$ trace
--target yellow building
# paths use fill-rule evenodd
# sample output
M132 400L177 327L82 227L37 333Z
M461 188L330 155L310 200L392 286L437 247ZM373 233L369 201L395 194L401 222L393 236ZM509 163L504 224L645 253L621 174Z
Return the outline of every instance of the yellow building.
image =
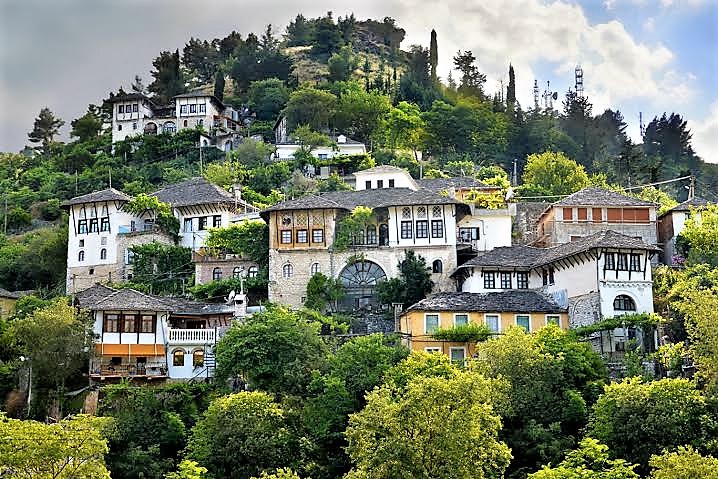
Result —
M14 311L17 300L24 296L28 295L33 293L35 291L17 291L13 292L0 288L0 319L4 319L11 315Z
M413 351L440 352L447 355L454 361L461 361L475 354L475 341L457 342L437 339L432 335L439 329L444 330L471 324L485 325L494 334L500 334L512 326L519 326L530 332L534 332L550 323L558 324L562 329L568 329L568 318L567 309L560 306L551 298L536 291L524 290L512 290L508 291L484 293L450 292L436 294L411 306L401 315L399 328L409 347Z

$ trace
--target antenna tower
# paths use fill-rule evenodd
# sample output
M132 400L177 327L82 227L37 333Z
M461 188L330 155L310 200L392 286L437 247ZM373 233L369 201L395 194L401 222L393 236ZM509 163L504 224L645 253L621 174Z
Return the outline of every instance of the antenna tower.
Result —
M578 64L575 69L575 88L577 97L583 98L584 94L583 74L583 70L580 64Z
M639 112L639 124L640 132L642 139L645 135L645 127L642 116L642 112Z
M543 94L544 104L546 110L553 109L553 100L557 98L557 95L552 92L551 93L550 85L550 81L547 81L547 85L546 89Z
M539 104L540 92L537 81L536 79L534 82L533 92L534 100L534 107L537 111L538 110L540 105Z

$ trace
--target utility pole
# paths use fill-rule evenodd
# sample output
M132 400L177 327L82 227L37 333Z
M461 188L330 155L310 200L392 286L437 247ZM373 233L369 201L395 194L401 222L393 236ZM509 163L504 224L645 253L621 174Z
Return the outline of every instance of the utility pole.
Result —
M200 176L202 173L203 166L202 163L203 162L202 155L202 147L201 142L200 140L199 147L199 164Z
M695 177L696 176L692 175L690 177L690 181L688 193L688 200L690 200L694 198L695 194ZM6 206L6 210L7 212L7 208Z
M513 179L512 177L513 186L517 186L517 160L515 157L513 160Z
M8 234L7 233L7 229L8 217L7 219L8 211L8 205L7 194L5 197L4 217L4 235Z

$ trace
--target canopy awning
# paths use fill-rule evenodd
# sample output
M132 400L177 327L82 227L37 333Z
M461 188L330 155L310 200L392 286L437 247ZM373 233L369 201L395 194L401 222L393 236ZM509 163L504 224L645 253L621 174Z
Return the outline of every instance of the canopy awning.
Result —
M101 343L96 345L96 354L103 356L165 356L165 348L163 344L109 344Z

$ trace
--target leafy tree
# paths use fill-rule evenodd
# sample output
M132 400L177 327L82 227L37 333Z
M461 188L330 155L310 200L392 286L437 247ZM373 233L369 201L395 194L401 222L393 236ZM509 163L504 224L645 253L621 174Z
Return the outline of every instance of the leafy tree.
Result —
M431 291L434 285L432 280L424 258L411 250L405 252L405 258L400 260L398 266L400 273L399 277L380 283L377 288L382 302L386 304L399 303L404 304L407 308L412 305L425 298Z
M87 112L83 116L72 121L71 124L72 128L70 134L71 137L77 137L79 142L84 142L97 136L100 132L102 128L102 119L96 106L90 105Z
M289 90L282 80L275 78L270 78L265 80L254 81L250 85L248 95L250 106L257 115L257 120L274 120L286 105L289 99Z
M333 144L329 137L323 134L313 130L308 125L302 125L295 130L292 136L294 140L299 146L293 156L300 166L316 163L316 158L311 154L315 149L321 146L331 146Z
M215 41L210 42L206 40L202 41L192 37L183 49L182 56L182 63L196 75L201 85L210 82L216 75L219 62L219 54L217 42Z
M636 466L629 463L622 459L609 459L608 447L589 437L582 440L579 445L579 449L569 452L564 460L555 467L545 466L539 471L528 475L528 479L640 479L640 477L634 470Z
M458 372L449 379L419 376L409 381L404 389L398 392L385 385L367 394L367 405L363 410L351 416L346 433L349 454L355 466L346 477L351 478L373 477L380 478L501 477L511 457L508 447L497 438L501 420L493 413L492 404L495 392L494 382L472 372Z
M169 473L165 475L165 479L203 479L208 471L207 468L200 466L197 462L189 460L183 460L178 467L178 471Z
M530 196L568 195L588 186L589 179L584 168L560 152L546 152L541 154L533 154L528 157L523 176L523 184L520 190L521 195Z
M179 230L179 220L175 217L169 204L159 201L157 197L144 194L139 194L125 205L126 210L139 215L148 213L154 216L155 224L166 234L177 242Z
M240 254L258 263L261 268L267 267L269 263L269 230L268 226L264 221L256 220L246 220L240 223L236 223L227 227L210 229L210 233L205 242L206 247L219 252L220 251L232 254Z
M185 90L184 76L180 68L180 59L179 52L177 49L174 53L167 51L163 51L153 62L154 70L150 72L154 79L147 89L156 95L156 101L161 104L167 104L175 96L184 92Z
M166 293L181 293L190 276L194 273L191 248L167 245L154 242L146 244L133 246L131 250L134 255L133 278L129 285L155 294Z
M714 204L705 207L691 215L686 222L685 229L681 232L678 243L683 245L684 252L687 253L687 259L689 264L705 263L718 268L718 205Z
M345 289L341 280L328 277L322 273L314 273L307 284L307 294L305 303L305 307L324 313L328 306L331 311L336 311L337 302L345 295Z
M312 52L316 54L330 54L339 50L342 40L342 35L338 25L334 21L332 17L332 13L328 12L326 16L316 19L314 23L314 35L312 41Z
M339 52L332 54L328 61L329 73L329 80L334 82L339 81L348 81L358 66L358 58L353 54L352 45L345 45L339 49Z
M342 94L339 99L335 120L335 125L338 129L360 141L367 143L378 133L381 121L391 109L391 104L387 96L374 91L369 92L359 89L353 89Z
M579 152L576 158L578 163L586 168L591 167L591 161L590 152L592 148L590 135L593 124L592 117L592 105L585 96L579 96L576 92L569 90L563 103L563 115L561 118L561 125L562 129L573 141L578 147Z
M301 479L299 475L290 469L288 468L280 468L275 471L276 472L270 473L263 471L259 477L251 478L254 479Z
M705 424L706 407L705 399L690 381L683 379L666 379L645 383L639 378L631 378L608 386L593 408L588 430L589 435L608 445L614 457L630 458L639 465L639 469L646 471L651 455L660 453L663 449L685 445L700 446L705 440L709 424Z
M653 182L672 177L698 171L698 159L691 145L691 133L687 126L687 122L678 114L672 112L669 116L664 113L660 118L655 117L646 127L643 143L644 154L648 161L655 160L655 164L646 180Z
M252 386L278 394L304 394L313 372L324 368L327 354L326 346L318 335L318 325L304 320L296 313L280 307L269 307L266 312L255 314L243 324L233 326L216 345L217 377L224 378L243 376Z
M62 225L33 231L9 240L0 239L0 284L7 289L14 290L64 288L66 277L67 233L67 225Z
M293 455L293 437L287 426L283 409L265 392L255 391L237 393L215 399L210 405L204 416L193 428L186 451L187 458L205 466L208 470L210 477L220 477L232 479L246 479L287 464L287 459Z
M50 145L56 135L58 135L60 128L64 125L64 121L54 116L54 115L50 109L45 107L41 109L39 115L35 120L33 130L28 135L29 141L33 143L42 143L43 153L48 153Z
M408 70L401 78L397 94L399 100L417 104L427 110L433 102L441 96L435 85L431 80L430 71L430 56L428 50L418 45L412 45L408 54ZM396 76L393 81L396 85Z
M715 326L718 316L718 286L714 285L709 289L690 290L680 302L672 304L685 316L685 325L690 341L689 352L698 368L697 375L710 393L718 392L718 333Z
M111 426L111 420L87 416L77 416L70 419L64 419L51 425L28 420L24 421L8 418L0 412L0 475L20 479L82 479L109 478L109 473L104 463L104 455L109 451L102 432Z
M468 95L477 96L482 99L484 95L483 86L486 81L486 76L479 71L475 64L476 58L471 51L459 51L453 58L454 67L461 73L461 77L458 89L459 92Z
M330 126L330 121L334 116L337 103L337 97L331 93L321 90L309 87L305 87L291 93L284 112L287 118L288 125L291 129L305 124L314 130L320 131Z
M298 14L293 21L290 22L286 29L287 46L298 46L309 45L313 37L314 26L312 22L307 20L302 14Z
M679 447L676 452L665 452L660 455L655 455L651 457L650 464L652 471L649 479L695 479L714 478L718 477L718 460L712 456L702 456L690 446L685 447Z
M425 124L418 106L414 104L401 101L396 107L391 108L389 112L384 116L381 130L384 134L384 140L385 144L393 149L402 148L410 149L413 153L415 158L417 158L424 133Z

